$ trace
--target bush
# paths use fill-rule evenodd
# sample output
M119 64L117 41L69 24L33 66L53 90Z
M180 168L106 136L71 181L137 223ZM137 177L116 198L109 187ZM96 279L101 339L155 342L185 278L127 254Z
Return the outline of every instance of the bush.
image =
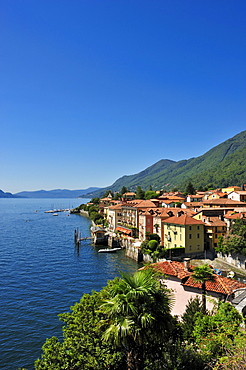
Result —
M155 252L158 246L158 241L156 240L151 240L148 242L148 246L150 250L154 252L154 250Z

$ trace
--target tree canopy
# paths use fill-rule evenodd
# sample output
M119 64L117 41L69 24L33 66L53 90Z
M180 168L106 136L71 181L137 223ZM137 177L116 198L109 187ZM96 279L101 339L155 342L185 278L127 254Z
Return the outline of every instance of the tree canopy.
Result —
M231 253L236 253L244 255L246 255L246 220L244 219L236 219L232 225L231 225L229 234L228 235L219 237L218 247L217 245L216 250L216 251L221 252L226 254Z
M203 309L203 313L206 313L206 281L212 281L214 280L214 276L213 269L207 264L201 264L203 265L196 266L193 271L192 276L195 282L203 284L202 285L202 295Z
M189 370L193 368L197 370L205 370L217 365L216 369L238 369L234 367L226 367L226 358L230 355L239 366L245 367L245 353L241 344L245 337L240 326L243 318L230 303L220 303L213 313L201 313L201 302L196 299L189 303L180 323L171 314L172 294L160 283L154 270L146 267L132 275L122 273L121 278L116 278L108 283L99 293L94 291L90 294L84 294L80 301L73 306L70 312L59 315L64 324L63 331L63 341L55 337L47 339L42 348L43 352L41 357L35 361L35 370L142 370Z

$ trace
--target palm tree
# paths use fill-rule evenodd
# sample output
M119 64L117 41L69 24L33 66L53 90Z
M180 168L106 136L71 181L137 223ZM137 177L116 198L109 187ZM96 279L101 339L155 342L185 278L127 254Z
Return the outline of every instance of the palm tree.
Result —
M202 264L202 265L194 267L194 271L192 275L193 278L195 282L203 284L202 285L202 298L203 312L205 315L206 311L206 281L212 281L214 280L214 276L213 269L207 264Z
M116 348L120 345L126 353L127 365L127 370L142 370L144 367L144 347L157 343L161 343L162 338L167 338L172 320L170 313L170 309L172 297L169 291L161 286L156 276L155 272L151 269L146 269L137 272L133 275L121 273L122 278L111 285L109 292L110 298L104 301L100 309L106 315L107 319L102 321L105 328L103 339L112 341Z

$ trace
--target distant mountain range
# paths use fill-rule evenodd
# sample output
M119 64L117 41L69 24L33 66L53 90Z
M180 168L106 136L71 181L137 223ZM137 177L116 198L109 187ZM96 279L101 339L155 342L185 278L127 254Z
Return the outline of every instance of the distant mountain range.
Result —
M240 186L246 183L246 130L216 146L201 156L192 158L187 160L175 161L168 159L163 159L142 171L136 174L121 177L108 187L102 188L91 187L87 189L77 190L58 189L48 191L42 190L29 192L25 191L14 194L4 192L0 190L0 197L8 198L13 197L42 198L74 198L81 197L85 198L100 197L107 190L116 191L120 191L123 186L134 192L139 185L144 190L148 190L151 186L153 190L170 190L177 187L180 191L184 191L189 181L191 182L197 190L201 187L216 188L225 187L229 185ZM198 137L198 141L203 139Z
M14 195L12 193L8 192L3 192L1 189L0 192L0 198L20 198L20 196Z
M95 187L89 187L91 188L77 190L59 189L52 190L46 191L47 190L31 191L24 191L14 194L15 196L29 198L73 198L84 197L85 193L90 199L90 195L94 192L99 190L101 188Z
M124 186L133 191L139 186L144 190L148 190L150 186L155 190L165 189L169 190L175 187L182 191L184 190L190 180L196 189L200 187L215 187L213 188L225 187L229 185L239 186L244 183L246 184L246 131L244 131L218 145L199 157L186 160L174 161L167 159L163 159L144 170L136 174L122 177L115 181L112 185L97 191L92 194L93 197L101 196L106 190L119 191ZM198 142L203 138L197 138Z

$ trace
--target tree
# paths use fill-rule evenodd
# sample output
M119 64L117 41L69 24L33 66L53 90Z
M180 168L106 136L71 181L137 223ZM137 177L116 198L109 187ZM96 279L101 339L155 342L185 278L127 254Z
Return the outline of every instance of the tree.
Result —
M117 200L121 198L121 194L118 192L116 193L115 194L113 198L113 200Z
M100 201L100 198L96 197L97 198L92 198L90 202L96 205L99 205Z
M198 315L196 321L193 333L196 342L202 352L207 356L214 359L224 355L228 350L231 350L236 340L245 336L241 330L240 325L242 322L242 317L236 309L228 302L219 302L215 310L212 315L204 315L202 314Z
M172 190L172 192L178 192L178 188L176 187L175 186Z
M236 219L234 223L232 225L230 229L231 234L243 237L244 241L246 241L246 219Z
M159 244L157 240L149 240L148 245L149 249L152 251L156 251L157 248Z
M101 338L102 334L99 323L103 319L103 314L98 311L103 298L107 295L107 287L98 292L92 292L92 295L84 294L79 303L77 303L72 307L70 312L59 315L61 320L65 323L63 330L63 342L54 337L47 339L42 348L43 352L42 356L35 363L35 370L62 370L66 369L73 370L89 370L93 369L98 370L103 370L107 369L114 370L119 370L123 369L122 363L123 359L121 352L117 351L108 343L103 342Z
M110 190L106 190L104 194L103 193L103 198L107 198L110 194L113 198L113 192Z
M229 234L223 237L221 236L219 237L218 246L216 247L216 251L221 252L226 254L231 253L236 253L246 255L246 220L244 219L237 219L235 221L230 228L230 230Z
M185 192L188 194L192 195L196 194L195 188L194 187L192 183L190 182L189 182L186 188Z
M239 340L235 340L231 347L232 348L227 349L225 355L220 358L219 359L215 367L214 366L214 370L241 370L246 368L246 337L244 336L240 336Z
M140 370L144 369L144 357L149 351L150 346L156 346L155 355L158 351L158 344L168 339L171 329L170 325L173 321L170 312L171 297L170 293L167 289L160 287L160 284L155 277L155 272L151 269L148 269L139 271L133 275L121 274L122 276L118 283L113 285L110 291L110 299L106 299L101 306L101 312L107 316L103 323L105 330L103 338L113 344L117 350L120 346L125 351L127 359L127 370Z
M159 244L160 242L160 236L158 234L154 233L150 233L149 235L148 233L148 240L154 240L158 241Z
M205 315L206 311L206 281L212 281L214 280L214 276L212 268L207 264L202 264L204 265L197 266L194 268L194 272L192 274L192 278L193 278L195 282L203 284L202 285L202 294L203 312Z
M192 335L197 317L197 313L199 313L203 312L203 306L201 301L199 297L197 295L196 297L189 300L184 313L182 316L182 321L181 326L183 331L183 335L184 339L190 342L192 342L194 339L193 335Z
M149 191L146 191L144 196L146 200L158 198L158 194L154 191L153 191L147 190Z
M136 190L136 199L144 199L145 193L139 185Z
M128 192L128 189L124 186L123 186L120 193L122 194L120 195L126 194L124 193Z

